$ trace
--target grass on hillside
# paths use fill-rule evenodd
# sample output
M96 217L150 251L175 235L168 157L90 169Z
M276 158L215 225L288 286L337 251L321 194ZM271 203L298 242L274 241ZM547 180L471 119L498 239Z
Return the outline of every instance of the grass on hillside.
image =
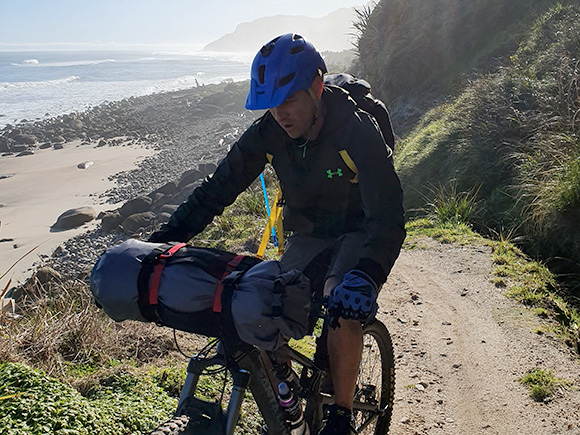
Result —
M502 62L502 58L517 49L517 45L537 15L555 1L551 0L484 0L475 2L439 0L380 0L370 14L364 8L360 13L355 27L360 33L355 40L359 55L357 69L362 76L373 84L376 94L384 99L393 110L398 125L406 131L426 107L432 107L434 101L440 100L450 94L456 94L475 69L483 72L492 70ZM415 112L411 106L420 107Z
M580 69L577 60L580 56L580 7L556 5L537 22L507 64L495 73L473 77L459 96L428 112L398 147L396 164L405 192L406 209L412 211L422 208L426 197L433 198L430 186L454 180L457 190L467 192L477 186L478 214L472 222L479 231L491 230L497 233L511 234L529 255L550 261L552 268L578 281L569 285L576 297L580 296L580 216Z
M476 191L458 192L453 181L450 188L440 188L435 196L436 200L425 209L430 212L428 216L411 220L406 225L408 235L405 244L406 249L421 248L422 238L426 236L444 243L469 244L478 244L490 246L492 250L493 272L492 282L500 289L505 289L505 294L529 307L533 307L538 315L554 320L554 331L561 336L568 346L580 353L580 306L572 295L561 285L552 271L543 263L529 257L508 238L501 236L494 240L487 239L473 231L472 220L477 206Z

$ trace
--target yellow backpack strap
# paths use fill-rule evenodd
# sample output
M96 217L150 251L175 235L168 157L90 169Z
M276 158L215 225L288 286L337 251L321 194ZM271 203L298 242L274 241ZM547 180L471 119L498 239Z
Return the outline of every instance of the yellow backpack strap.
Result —
M269 153L266 153L266 157L269 163L272 164L273 159L273 155Z
M350 181L352 184L358 183L358 169L356 165L349 155L347 151L343 149L343 150L338 151L341 157L347 166L355 175Z
M275 199L273 214L275 210L275 227L276 235L278 242L278 255L281 256L284 252L284 244L283 221L282 214L283 210L282 201L282 191L280 187L279 188Z
M269 242L273 226L275 229L276 235L278 242L278 254L281 255L284 251L284 240L282 222L282 211L283 207L280 205L282 197L282 190L279 188L267 222L256 257L262 259Z

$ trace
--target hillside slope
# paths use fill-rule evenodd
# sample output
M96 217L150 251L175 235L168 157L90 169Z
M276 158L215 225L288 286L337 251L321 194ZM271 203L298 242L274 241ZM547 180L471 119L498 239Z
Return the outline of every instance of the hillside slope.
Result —
M393 113L393 117L399 134L408 129L426 109L450 95L455 94L464 86L465 79L475 71L490 72L515 50L531 24L554 0L487 0L467 1L445 0L381 0L365 22L365 29L358 43L359 59L358 72L372 83L377 94L387 102Z
M531 254L550 262L551 266L577 281L580 274L580 152L579 130L580 102L580 3L574 0L565 5L549 1L487 0L476 2L454 2L443 0L424 2L383 0L371 15L359 44L359 66L391 108L394 127L402 137L396 156L396 164L405 192L406 208L410 216L422 213L438 194L450 195L470 192L477 201L477 211L472 222L478 229L515 238ZM573 302L580 293L579 286L572 284Z

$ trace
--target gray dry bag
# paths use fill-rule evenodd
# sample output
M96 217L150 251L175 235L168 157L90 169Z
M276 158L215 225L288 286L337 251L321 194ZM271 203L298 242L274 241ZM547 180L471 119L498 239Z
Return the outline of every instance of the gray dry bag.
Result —
M195 247L183 244L167 245L131 239L109 249L98 260L91 273L90 287L97 304L115 321L132 320L151 322L186 331L212 336L220 336L223 332L224 316L230 316L239 339L267 350L274 350L291 338L299 339L306 335L311 298L309 280L298 270L284 271L278 261L263 261L251 256L242 256L216 249ZM228 312L222 312L223 298L229 298L224 305Z

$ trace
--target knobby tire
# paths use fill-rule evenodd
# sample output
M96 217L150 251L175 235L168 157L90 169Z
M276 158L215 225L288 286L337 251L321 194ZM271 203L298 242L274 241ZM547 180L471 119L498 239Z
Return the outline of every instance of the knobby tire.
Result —
M394 352L391 337L385 325L378 321L364 327L363 333L363 347L362 356L355 394L353 415L355 419L356 434L375 435L382 435L387 434L391 422L394 399L395 385ZM372 417L373 413L362 409L364 404L375 404L383 411L376 419L365 427L365 421Z

